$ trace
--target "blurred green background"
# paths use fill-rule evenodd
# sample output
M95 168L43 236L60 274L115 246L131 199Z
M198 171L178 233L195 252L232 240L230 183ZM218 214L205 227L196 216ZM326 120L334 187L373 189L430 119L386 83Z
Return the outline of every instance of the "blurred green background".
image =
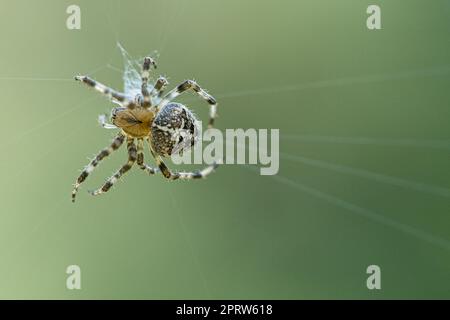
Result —
M0 20L1 51L0 68L1 115L0 246L0 298L117 299L251 299L450 298L450 118L449 1L313 0L303 1L209 0L171 1L1 1ZM127 158L123 148L102 164L81 187L76 204L69 202L72 185L89 158L109 143L114 134L97 126L97 116L112 109L108 101L72 80L73 75L87 73L102 82L120 89L122 61L115 42L119 40L132 56L139 57L157 49L160 53L157 73L167 75L172 86L187 78L194 78L219 100L218 128L279 128L281 160L279 176L260 176L256 167L224 165L205 181L168 183L162 176L147 176L135 167L111 192L95 199L85 191L100 186ZM382 30L369 31L366 27L367 5L379 4L382 11ZM78 264L82 271L82 290L66 290L66 266ZM366 287L366 268L373 263L381 267L382 290L369 291ZM66 29L66 8L73 3L81 6L81 30ZM192 96L185 100L205 120L208 109Z

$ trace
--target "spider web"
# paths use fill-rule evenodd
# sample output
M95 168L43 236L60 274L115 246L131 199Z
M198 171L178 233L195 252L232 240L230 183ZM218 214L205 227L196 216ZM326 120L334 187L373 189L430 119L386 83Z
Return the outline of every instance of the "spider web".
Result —
M140 71L144 58L142 57L136 59L131 56L118 41L117 46L119 49L122 56L123 62L123 90L126 95L127 96L132 99L138 94L141 93L141 75ZM158 52L156 50L147 55L154 59L159 57ZM147 86L147 88L150 92L154 87L149 83L153 83L152 78L151 77Z

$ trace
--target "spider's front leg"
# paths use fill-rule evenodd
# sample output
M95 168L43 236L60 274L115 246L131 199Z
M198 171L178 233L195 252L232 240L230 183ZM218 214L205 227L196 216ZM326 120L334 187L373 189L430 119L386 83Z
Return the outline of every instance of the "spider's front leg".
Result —
M75 76L75 80L82 82L100 93L105 96L109 99L114 102L119 102L123 106L129 108L133 108L136 106L135 103L127 99L123 93L118 92L111 88L93 79L88 76Z
M156 100L156 104L161 97L164 91L164 90L168 84L168 80L165 77L161 76L160 76L155 83L153 89L150 94L152 98Z
M129 171L136 161L137 157L137 151L135 143L133 138L127 138L128 159L127 163L122 166L115 174L108 179L102 187L94 191L89 191L93 196L99 195L108 191L125 173Z
M147 56L144 60L142 68L141 77L141 89L143 101L142 100L141 105L144 107L150 107L151 105L151 100L150 93L148 90L148 83L150 72L150 67L152 66L156 69L157 67L155 62L152 58L148 57Z
M208 103L210 107L209 120L208 126L209 128L213 127L214 121L216 117L217 104L216 100L203 89L193 80L186 80L175 88L169 92L164 96L159 104L158 108L162 108L177 97L188 90L192 90L196 93Z

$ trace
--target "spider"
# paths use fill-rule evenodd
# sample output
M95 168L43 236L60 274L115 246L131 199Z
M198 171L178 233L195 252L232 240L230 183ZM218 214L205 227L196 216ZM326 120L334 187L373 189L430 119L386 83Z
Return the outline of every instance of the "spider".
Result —
M199 123L194 114L183 104L171 102L184 92L191 90L207 102L210 108L208 128L212 128L216 115L217 101L203 89L194 80L186 80L163 96L164 90L168 84L166 78L160 76L152 86L148 84L151 66L156 70L156 63L151 57L147 57L143 60L140 76L134 68L129 68L124 73L131 72L135 79L127 79L125 75L125 93L118 92L94 80L88 76L76 76L75 80L79 81L94 89L108 98L117 105L111 112L111 123L106 122L105 116L100 116L99 121L104 128L111 129L121 129L110 145L99 152L82 171L75 183L72 193L72 202L74 202L80 186L99 163L115 151L126 141L128 153L128 161L105 182L102 187L89 193L95 196L105 193L136 163L144 171L151 175L160 171L164 177L170 180L204 178L217 168L218 163L214 162L201 170L189 172L175 172L170 170L162 159L178 152L176 148L177 144L182 142L184 136L178 134L181 130L190 133L190 139L186 139L187 147L193 147L197 139L194 132L198 132ZM157 163L157 169L144 163L144 141L147 142L151 153ZM127 82L136 93L133 100L127 91Z

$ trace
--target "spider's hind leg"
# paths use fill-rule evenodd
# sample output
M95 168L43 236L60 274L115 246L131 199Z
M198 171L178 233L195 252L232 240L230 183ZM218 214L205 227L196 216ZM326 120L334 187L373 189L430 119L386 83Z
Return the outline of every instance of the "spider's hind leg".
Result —
M137 151L135 143L133 138L127 138L128 159L127 163L122 166L115 174L108 179L102 187L94 191L90 191L91 195L99 195L108 191L125 173L129 171L136 161L137 157Z
M187 90L192 90L208 103L210 107L208 128L212 128L216 117L217 104L216 100L203 89L193 80L186 80L175 88L166 94L162 99L158 107L161 108L180 95L184 92L189 91Z
M143 170L149 174L152 175L158 172L159 172L159 169L158 168L154 168L150 166L145 163L144 162L143 143L143 139L138 139L137 146L137 164L139 167L139 168Z
M170 180L175 180L179 179L183 180L200 179L204 178L213 172L219 165L216 161L212 164L202 169L189 172L174 172L170 170L164 162L161 157L154 152L150 146L150 150L156 162L164 177Z
M105 157L109 156L112 152L116 150L123 144L125 137L121 132L115 138L110 146L104 149L86 166L77 179L74 186L72 193L72 202L75 202L76 194L80 186L86 179L89 175Z

